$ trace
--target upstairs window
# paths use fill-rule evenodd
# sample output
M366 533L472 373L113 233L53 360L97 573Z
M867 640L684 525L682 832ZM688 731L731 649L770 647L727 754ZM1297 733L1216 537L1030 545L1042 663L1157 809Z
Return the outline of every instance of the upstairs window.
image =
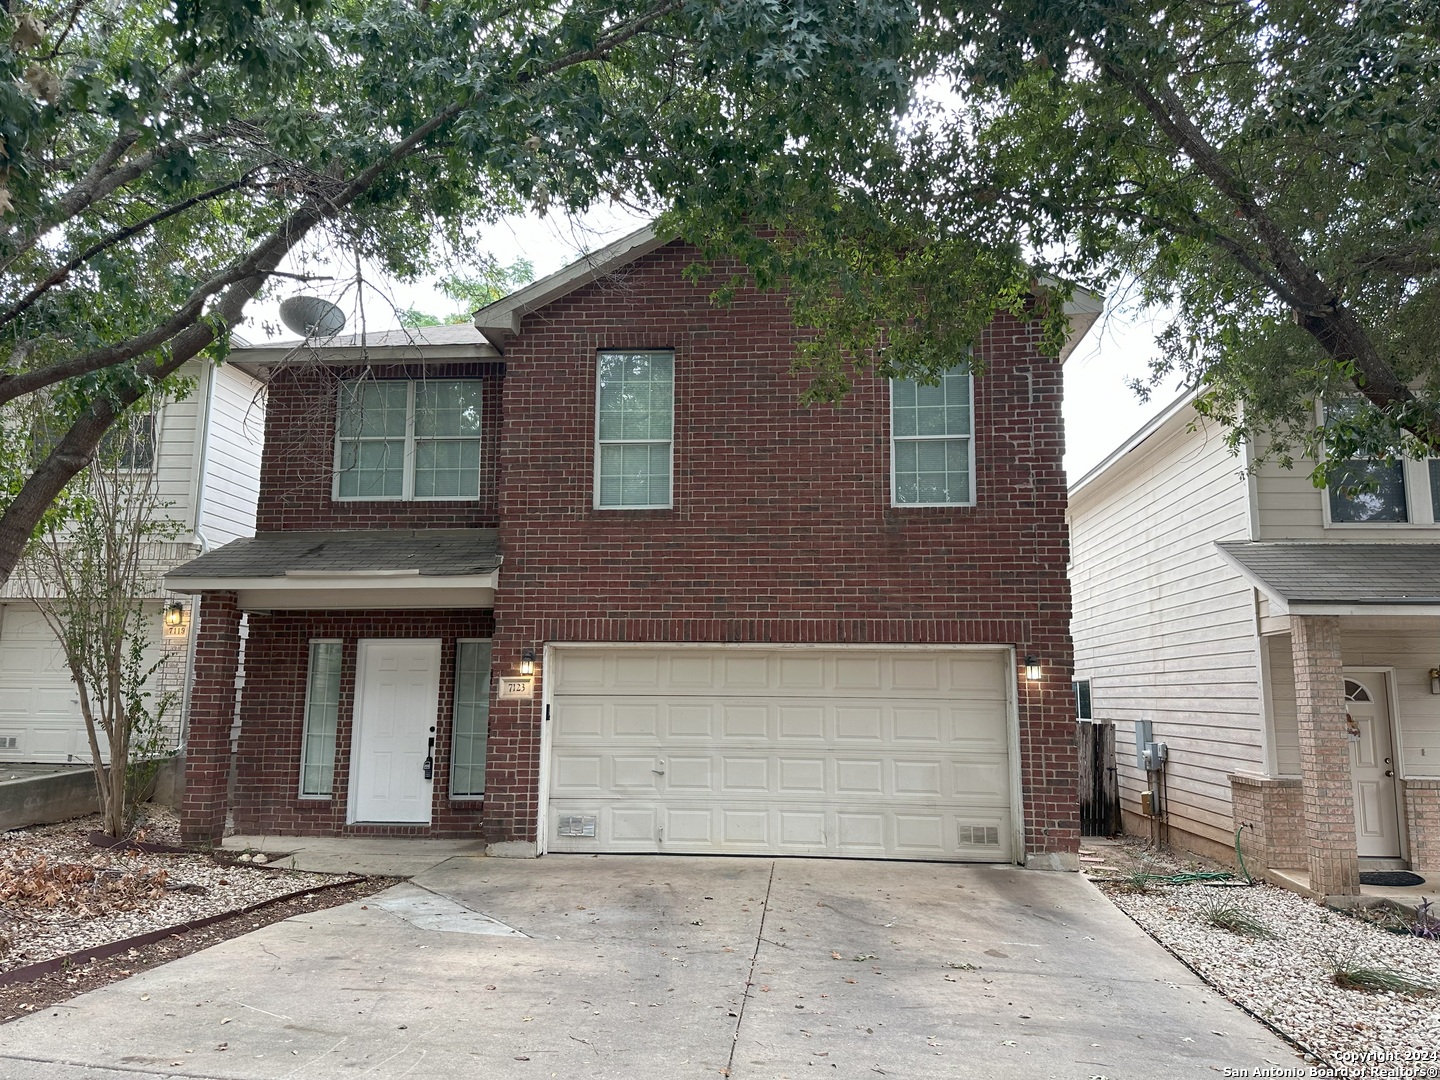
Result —
M596 508L607 509L668 509L672 504L673 415L674 407L674 354L670 351L619 352L599 352L597 386Z
M1427 462L1398 458L1393 461L1367 458L1354 458L1332 464L1329 470L1326 498L1329 520L1333 524L1385 524L1434 522L1440 509L1440 461ZM1359 405L1354 399L1326 405L1323 415L1326 421L1343 417Z
M458 500L478 498L480 482L482 396L480 380L438 379L421 381L354 380L341 386L338 413L334 497L341 500Z
M935 386L926 385L916 380L891 380L892 503L897 506L921 505L964 506L974 505L974 476L972 379L967 365L949 369Z

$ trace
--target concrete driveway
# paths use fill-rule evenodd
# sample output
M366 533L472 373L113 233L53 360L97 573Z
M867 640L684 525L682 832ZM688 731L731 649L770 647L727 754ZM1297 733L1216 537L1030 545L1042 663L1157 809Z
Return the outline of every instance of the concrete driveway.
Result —
M383 896L270 926L0 1028L0 1074L11 1080L69 1080L153 1076L236 1078L604 1078L648 1080L727 1076L741 1080L809 1077L1140 1078L1185 1077L1299 1061L1284 1043L1215 994L1141 932L1080 876L984 866L810 860L551 856L534 862L454 857Z

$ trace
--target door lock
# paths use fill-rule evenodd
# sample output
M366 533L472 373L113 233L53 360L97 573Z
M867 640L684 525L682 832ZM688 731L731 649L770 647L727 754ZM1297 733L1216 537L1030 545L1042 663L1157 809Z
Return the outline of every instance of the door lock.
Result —
M1383 773L1385 777L1390 778L1394 776L1394 770L1387 770Z
M425 780L433 780L434 763L433 752L435 741L433 734L428 740L427 755L423 764L423 776Z

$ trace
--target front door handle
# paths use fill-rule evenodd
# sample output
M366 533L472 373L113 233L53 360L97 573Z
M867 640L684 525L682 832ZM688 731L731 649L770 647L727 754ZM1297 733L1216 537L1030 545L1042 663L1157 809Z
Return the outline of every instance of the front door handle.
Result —
M1393 770L1386 770L1384 776L1388 778L1395 776Z

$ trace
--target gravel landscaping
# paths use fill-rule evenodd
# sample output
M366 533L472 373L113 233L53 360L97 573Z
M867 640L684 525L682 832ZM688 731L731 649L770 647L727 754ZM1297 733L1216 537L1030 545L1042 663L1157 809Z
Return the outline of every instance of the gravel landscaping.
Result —
M1330 909L1284 889L1262 883L1248 888L1205 883L1169 884L1147 881L1139 892L1131 872L1138 869L1164 875L1196 869L1164 858L1142 863L1137 855L1111 857L1106 851L1109 867L1091 867L1089 872L1117 906L1216 989L1324 1063L1347 1071L1383 1052L1390 1064L1408 1061L1426 1067L1440 1066L1440 995L1356 989L1335 984L1336 970L1365 969L1403 976L1423 986L1440 984L1440 941L1393 933L1362 919ZM1216 923L1238 924L1244 931L1226 929Z
M335 883L337 876L286 870L281 861L262 866L219 860L204 853L142 853L122 847L106 850L91 845L88 834L101 827L98 816L0 834L0 973L161 929L241 909L297 891ZM175 840L173 812L151 807L139 837L152 844Z

